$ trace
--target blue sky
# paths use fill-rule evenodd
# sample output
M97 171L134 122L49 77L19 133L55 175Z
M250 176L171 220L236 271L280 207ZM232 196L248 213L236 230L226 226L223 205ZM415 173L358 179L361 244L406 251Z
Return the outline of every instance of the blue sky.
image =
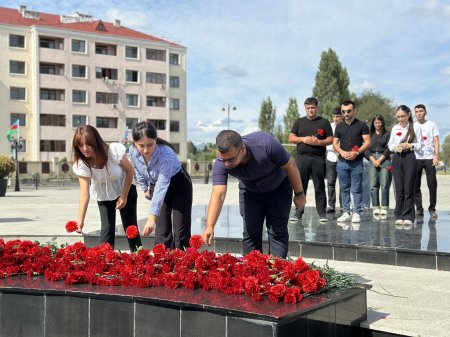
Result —
M69 14L78 11L106 21L120 19L123 25L182 44L188 48L188 139L197 144L214 140L216 133L227 126L227 113L221 110L227 104L235 105L237 110L231 112L231 128L243 133L256 130L259 111L262 100L270 96L277 110L280 123L290 97L295 97L300 104L311 94L322 51L332 48L336 51L350 78L350 91L359 93L368 88L392 99L397 104L405 104L411 107L418 103L426 104L429 119L437 122L441 132L441 139L450 132L450 23L450 1L404 0L291 0L270 1L230 0L143 0L137 1L97 0L94 7L91 0L67 1L41 0L32 2L0 0L0 6L16 8L20 4L26 4L29 9L56 14Z

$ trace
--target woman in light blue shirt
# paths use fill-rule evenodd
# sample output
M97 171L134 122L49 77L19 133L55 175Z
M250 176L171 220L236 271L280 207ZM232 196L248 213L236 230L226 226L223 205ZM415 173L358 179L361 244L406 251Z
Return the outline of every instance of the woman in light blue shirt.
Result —
M168 248L177 248L184 249L189 246L189 241L191 234L192 188L192 183L188 173L184 170L171 145L167 142L157 137L157 131L154 125L148 121L138 122L133 128L132 133L134 144L130 146L129 153L134 166L137 180L147 199L152 200L147 221L142 235L147 236L155 229L155 244L163 243Z

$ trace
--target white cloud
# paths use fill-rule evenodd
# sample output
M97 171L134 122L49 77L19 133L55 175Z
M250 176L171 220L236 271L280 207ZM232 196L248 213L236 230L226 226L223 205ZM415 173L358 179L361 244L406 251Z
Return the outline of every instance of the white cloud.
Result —
M449 66L445 68L442 73L447 76L450 76L450 66Z

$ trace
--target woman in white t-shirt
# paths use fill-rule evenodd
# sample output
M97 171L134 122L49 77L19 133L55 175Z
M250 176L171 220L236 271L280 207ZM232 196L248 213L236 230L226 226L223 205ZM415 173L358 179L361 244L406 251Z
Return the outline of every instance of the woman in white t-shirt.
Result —
M134 170L126 155L126 148L119 143L106 144L96 129L89 125L84 125L77 128L74 135L72 144L75 161L73 165L73 172L78 175L80 187L80 201L77 232L81 233L84 225L85 216L90 198L96 200L99 208L101 220L100 243L108 243L114 248L116 217L116 209L119 209L124 229L132 225L137 225L137 193L136 188L132 183ZM136 238L128 240L131 251L135 251L138 247L142 246L139 234Z

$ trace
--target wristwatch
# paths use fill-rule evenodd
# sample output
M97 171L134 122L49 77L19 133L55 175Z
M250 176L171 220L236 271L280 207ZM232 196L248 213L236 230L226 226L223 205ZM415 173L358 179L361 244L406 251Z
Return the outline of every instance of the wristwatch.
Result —
M301 192L294 192L294 195L297 196L303 196L304 195L304 191L299 191Z

